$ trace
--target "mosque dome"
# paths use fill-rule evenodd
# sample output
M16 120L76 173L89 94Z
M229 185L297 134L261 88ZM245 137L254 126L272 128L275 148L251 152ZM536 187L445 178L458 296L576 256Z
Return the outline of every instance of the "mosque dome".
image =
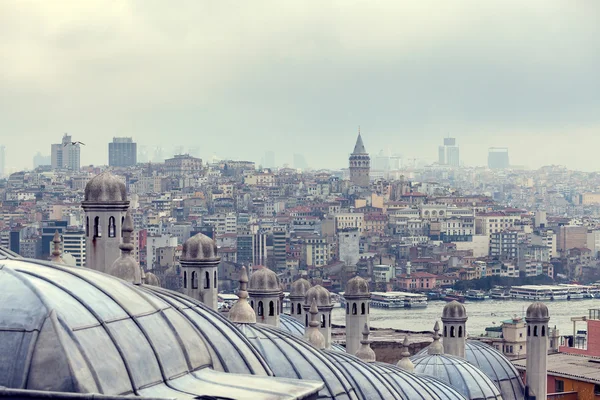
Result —
M451 386L463 395L466 399L473 400L484 400L488 399L501 400L502 396L498 388L495 384L485 373L475 366L467 361L461 358L454 356L439 354L415 356L411 359L414 365L414 372L424 374L438 379Z
M311 285L309 281L303 278L300 278L292 283L289 296L291 298L300 297L304 298L306 296L306 292L310 289Z
M315 298L318 307L331 307L332 305L330 292L325 288L320 285L315 285L308 290L306 294L305 301L305 305L310 305Z
M467 314L464 305L455 300L453 300L445 305L443 309L442 315L442 319L467 319Z
M184 261L199 261L218 260L217 250L217 246L214 240L207 236L201 233L198 233L184 242L181 258Z
M464 396L450 386L440 380L423 375L419 375L405 371L398 367L393 365L379 362L368 364L381 375L401 394L403 399L452 400L464 400Z
M364 400L379 399L401 399L402 397L398 391L369 363L364 362L355 356L331 350L322 350L326 357L334 363L348 378L355 389L359 398Z
M549 312L547 307L544 303L540 302L535 302L530 305L527 309L526 314L526 319L539 319L543 320L545 319L549 319Z
M513 364L500 352L494 348L484 343L475 340L466 342L465 356L468 361L476 366L484 372L499 388L504 399L511 399L520 400L524 399L525 388L518 372Z
M323 385L318 382L294 382L272 378L272 372L260 354L234 325L199 302L178 293L152 286L131 284L111 276L87 268L73 268L19 258L0 252L3 259L0 268L0 356L11 369L8 373L0 367L0 387L60 392L97 393L108 395L136 395L154 397L213 396L218 397L291 399L294 392L307 394L309 386L313 394ZM227 373L235 373L235 380Z
M369 296L370 294L368 282L360 276L355 276L347 282L344 294L344 297L355 296L353 297L364 296Z
M279 377L318 380L322 381L325 385L319 393L319 399L341 399L346 400L359 398L345 373L334 365L329 358L302 338L271 326L263 324L236 324L249 340L260 352L269 365L275 376Z
M86 184L84 195L84 202L96 203L113 202L128 202L127 198L126 187L122 180L108 171L105 171L94 177Z
M266 267L262 267L253 272L249 280L248 290L252 296L252 294L258 292L272 292L278 295L280 291L280 284L279 279L276 273Z

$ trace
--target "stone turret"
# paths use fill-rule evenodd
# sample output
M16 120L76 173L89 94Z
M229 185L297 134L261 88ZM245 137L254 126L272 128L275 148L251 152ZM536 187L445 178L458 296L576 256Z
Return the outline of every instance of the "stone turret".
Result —
M300 322L304 324L306 319L303 305L304 306L306 294L311 286L310 282L306 279L306 275L303 275L301 278L293 282L291 286L289 298L290 298L290 315Z
M184 243L180 262L183 272L184 293L189 296L195 298L214 310L218 310L218 266L220 262L220 257L218 257L216 243L211 238L199 232Z
M370 345L371 341L369 339L370 330L367 324L364 324L363 330L362 335L363 333L363 338L361 341L361 346L355 354L360 359L365 362L376 362L376 356L375 352L371 349Z
M106 273L114 276L134 284L142 284L142 270L132 254L134 247L132 243L132 233L134 229L131 215L128 211L123 223L122 228L123 243L120 244L121 256L107 269Z
M229 311L228 316L230 320L235 323L243 323L245 324L256 323L256 316L254 311L248 302L248 291L247 293L248 278L246 268L242 265L239 282L240 284L238 295L239 299L234 304Z
M443 341L444 353L458 357L465 358L466 334L466 328L467 314L464 305L454 300L445 305L442 315L443 329Z
M530 305L527 310L525 319L527 323L527 344L526 367L526 398L547 399L547 363L548 341L548 323L550 318L548 309L546 305L540 302L537 302Z
M402 349L401 356L402 358L398 361L396 365L400 368L404 370L409 372L413 372L414 370L414 365L410 359L408 336L405 336L403 343L403 347Z
M433 341L431 345L427 347L428 353L430 355L440 354L444 354L444 348L440 340L439 329L440 331L439 323L440 322L436 321L434 326L434 330Z
M252 273L249 283L249 293L252 307L255 311L257 321L263 323L278 327L279 325L279 309L280 282L276 273L265 267L262 267Z
M367 281L359 276L356 276L349 280L345 289L344 296L346 303L346 349L348 353L353 354L360 348L363 328L365 324L369 327L370 300L371 296Z
M61 256L61 238L59 233L56 229L53 239L53 248L52 255L50 259L51 262L57 263L64 264L64 262Z
M84 199L82 206L85 212L86 250L86 267L103 272L105 272L120 255L120 249L122 226L129 204L127 197L125 184L121 179L107 171L92 178L86 185Z
M319 321L317 304L315 299L313 299L309 311L310 315L310 319L309 326L306 330L305 334L305 338L314 346L319 349L325 348L325 339L320 330L319 329L320 322Z
M331 313L333 306L331 299L330 291L319 285L317 285L312 287L307 291L304 305L304 309L306 314L305 328L309 326L308 316L308 312L313 300L316 301L320 323L320 330L325 338L325 348L331 348L331 338L332 334L331 327Z

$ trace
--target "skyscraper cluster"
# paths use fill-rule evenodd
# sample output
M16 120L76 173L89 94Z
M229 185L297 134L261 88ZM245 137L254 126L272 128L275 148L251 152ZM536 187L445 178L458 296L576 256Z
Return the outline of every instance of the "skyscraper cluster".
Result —
M460 165L459 147L456 144L456 139L454 138L448 137L444 139L443 145L438 147L438 165L446 165L452 167L459 167Z
M80 167L80 142L73 142L72 136L65 133L60 144L51 144L51 163L52 169L64 169L72 171L79 171Z

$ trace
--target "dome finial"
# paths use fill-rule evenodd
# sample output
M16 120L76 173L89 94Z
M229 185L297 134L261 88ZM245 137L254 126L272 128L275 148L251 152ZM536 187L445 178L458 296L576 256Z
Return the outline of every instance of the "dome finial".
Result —
M310 315L310 319L309 326L306 331L305 338L315 347L319 349L325 349L325 338L319 329L320 324L318 320L318 310L316 301L313 297L309 311Z
M247 290L248 278L246 267L242 266L239 279L240 287L238 293L239 298L229 311L229 318L231 322L238 323L249 324L256 323L256 316L254 311L248 302L248 294Z
M440 341L439 331L440 329L439 325L439 321L436 321L434 327L433 341L432 343L428 348L428 354L431 355L440 354L444 354L444 351L443 346Z
M375 352L371 349L370 345L371 341L369 340L369 336L370 332L369 327L366 322L364 325L362 336L363 334L363 338L361 341L361 346L355 354L358 358L365 362L376 362L376 356Z
M107 269L107 273L116 277L137 285L142 284L143 271L135 259L132 254L134 247L132 241L133 223L130 211L127 211L122 228L123 241L119 246L122 255Z
M64 264L64 262L61 256L61 252L60 248L61 242L61 238L58 230L56 230L53 239L53 248L51 260L52 262Z
M409 347L408 336L405 336L403 343L403 347L402 349L401 356L402 358L398 361L397 366L400 368L409 372L413 372L414 370L414 365L410 359L410 353L408 349Z

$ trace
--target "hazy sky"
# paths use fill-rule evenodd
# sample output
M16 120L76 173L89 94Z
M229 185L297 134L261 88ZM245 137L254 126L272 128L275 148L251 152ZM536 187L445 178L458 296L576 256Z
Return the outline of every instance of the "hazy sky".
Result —
M344 167L360 124L367 150L373 154L383 150L433 162L444 135L456 136L464 164L485 164L488 146L508 146L512 163L534 167L550 163L588 170L600 168L600 0L374 1L309 1L99 0L1 0L0 5L0 144L7 146L7 168L31 167L32 156L38 151L49 155L51 143L57 143L65 131L87 144L82 151L82 164L107 164L107 143L115 136L133 136L139 145L162 146L167 153L175 146L199 147L204 158L216 155L260 161L267 149L277 151L276 163L291 162L293 152L302 153L312 167Z

